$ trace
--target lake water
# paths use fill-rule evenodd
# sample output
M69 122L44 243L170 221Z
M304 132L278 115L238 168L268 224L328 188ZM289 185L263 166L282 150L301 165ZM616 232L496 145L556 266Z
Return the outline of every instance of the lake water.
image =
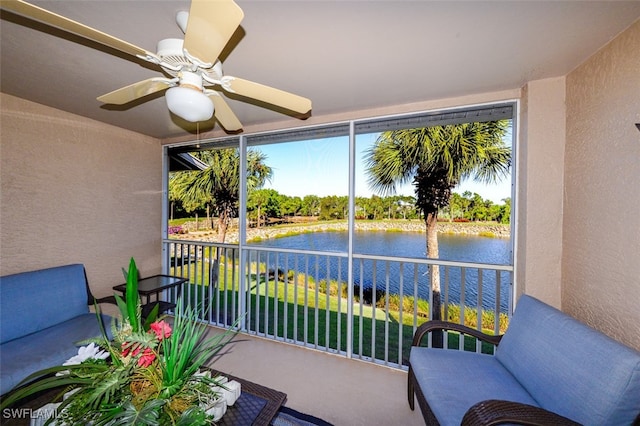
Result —
M428 299L429 286L426 265L418 265L415 271L412 264L405 264L402 273L398 262L387 263L380 261L365 260L354 264L354 281L358 284L362 282L364 288L375 287L398 295L402 284L402 294L411 295L417 293L419 298ZM463 235L438 234L440 259L445 260L500 265L507 265L511 263L511 239ZM441 284L443 296L447 290L450 303L459 303L464 286L464 303L473 307L477 304L478 293L483 297L481 303L486 309L495 307L496 285L496 272L492 271L479 272L478 268L467 268L463 271L457 267L451 267L446 270L441 267ZM361 254L424 259L426 250L426 234L399 232L355 232L354 253ZM252 243L257 246L333 252L346 252L348 244L348 232L316 232ZM322 256L313 259L310 271L318 280L328 277L346 282L347 266L346 259ZM511 276L508 272L499 272L500 290L500 311L507 312ZM270 268L292 269L295 261L293 256L279 256L277 263L273 257L260 260L268 263ZM299 265L303 265L307 261L301 255L296 257ZM481 274L482 289L477 285ZM418 277L417 284L413 277Z

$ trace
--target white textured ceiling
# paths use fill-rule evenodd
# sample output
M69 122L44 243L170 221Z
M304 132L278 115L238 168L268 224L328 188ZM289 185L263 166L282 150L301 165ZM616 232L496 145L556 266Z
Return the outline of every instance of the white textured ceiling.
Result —
M246 16L221 57L226 75L237 76L308 97L313 101L312 115L324 115L362 109L521 87L526 81L565 75L640 17L640 1L274 1L236 0ZM126 85L162 74L154 66L99 45L2 11L0 81L2 92L159 138L183 135L196 127L170 115L161 93L149 101L117 108L103 106L95 97ZM175 12L189 9L189 1L148 1L58 0L33 3L151 51L159 39L182 36L175 22ZM248 103L229 100L230 105L244 126L283 120L282 114ZM214 122L201 126L200 131L214 126ZM290 118L294 127L300 123Z

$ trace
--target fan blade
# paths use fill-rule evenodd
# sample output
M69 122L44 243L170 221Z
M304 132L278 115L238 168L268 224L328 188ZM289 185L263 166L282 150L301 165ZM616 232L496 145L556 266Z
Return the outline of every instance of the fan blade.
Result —
M229 92L267 103L302 114L305 114L312 110L312 105L309 99L280 90L257 83L235 77L225 76L222 80L222 87Z
M155 56L155 55L141 48L105 33L82 24L65 17L28 3L21 0L14 0L6 1L2 0L1 8L17 14L54 27L85 38L134 56L139 56L144 58L150 55Z
M215 109L214 114L221 126L228 132L234 132L242 129L242 125L227 103L220 94L210 89L207 94L214 104Z
M158 77L154 77L143 81L138 82L103 95L96 99L104 103L121 105L165 89L175 84L175 80Z
M190 56L194 57L203 62L213 64L218 57L244 17L244 13L233 0L192 0L189 15L183 46Z

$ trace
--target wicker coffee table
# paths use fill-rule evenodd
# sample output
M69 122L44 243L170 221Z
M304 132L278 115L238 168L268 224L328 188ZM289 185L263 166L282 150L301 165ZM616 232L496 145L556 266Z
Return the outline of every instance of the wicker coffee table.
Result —
M225 376L232 380L238 381L241 385L241 395L234 405L227 408L226 413L217 424L231 426L259 426L261 425L268 426L288 397L285 393L236 377L222 373L214 372Z

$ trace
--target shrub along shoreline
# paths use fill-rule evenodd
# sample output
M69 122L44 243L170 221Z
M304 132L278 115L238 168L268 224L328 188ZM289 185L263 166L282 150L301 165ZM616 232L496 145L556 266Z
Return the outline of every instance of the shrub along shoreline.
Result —
M247 228L247 240L252 241L284 237L313 232L347 231L347 221L316 221L304 223L264 226L258 228ZM510 225L491 222L438 222L438 233L451 234L473 235L497 238L510 238ZM396 220L356 221L356 231L360 232L373 231L398 232L409 232L426 233L424 220ZM211 229L202 229L205 222L200 220L197 227L194 220L180 225L184 233L174 236L180 239L196 240L212 242L217 241L217 233ZM238 242L238 236L237 227L231 227L227 234L225 242L233 244Z

